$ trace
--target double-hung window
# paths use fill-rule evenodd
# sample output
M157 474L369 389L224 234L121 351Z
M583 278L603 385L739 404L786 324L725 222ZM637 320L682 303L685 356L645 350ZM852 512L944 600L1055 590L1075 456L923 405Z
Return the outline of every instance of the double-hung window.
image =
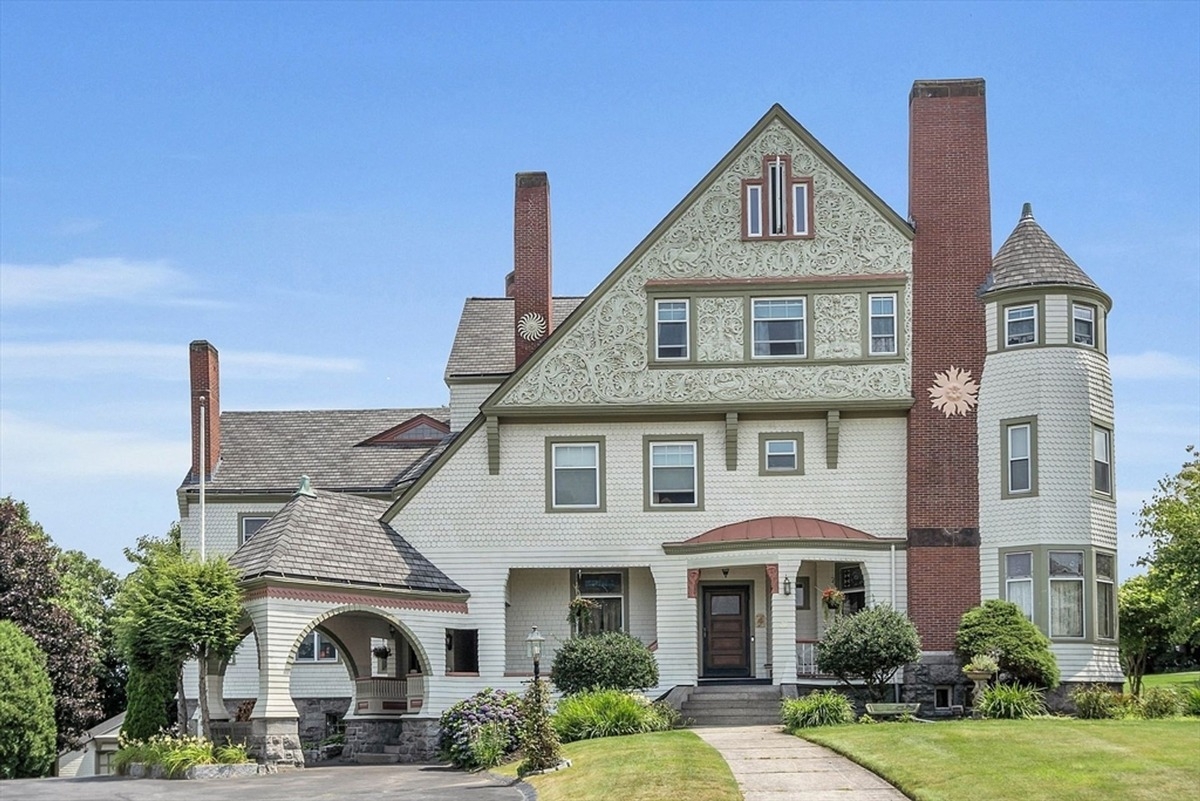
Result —
M1007 444L1007 464L1005 465L1007 482L1007 494L1030 493L1033 487L1032 480L1033 461L1032 456L1032 425L1028 423L1020 423L1007 426L1006 432Z
M593 605L585 614L577 618L578 634L598 634L603 632L624 630L624 574L619 571L579 571L576 584L579 597L592 601Z
M1095 307L1079 304L1073 304L1072 308L1073 340L1074 344L1090 347L1095 347Z
M795 471L797 467L797 444L795 439L770 439L765 442L764 453L765 464L764 468L768 471Z
M1009 307L1005 309L1005 342L1007 347L1017 347L1026 345L1037 344L1037 306L1027 305Z
M1096 637L1104 639L1116 639L1115 560L1112 554L1096 553L1096 598L1097 608Z
M1095 492L1107 495L1112 495L1111 448L1111 433L1106 429L1096 426L1093 430L1093 476Z
M600 447L598 442L551 443L552 466L551 471L551 506L556 509L576 509L580 510L599 509L601 504Z
M339 659L337 649L333 642L318 631L313 631L302 641L296 656L296 662L335 662Z
M270 520L270 516L257 516L245 515L240 518L240 544L244 544L252 537Z
M1050 637L1079 638L1084 637L1084 553L1080 551L1049 551L1050 610Z
M699 480L696 442L651 442L650 447L649 505L653 507L672 506L697 506L699 497L698 484Z
M658 360L685 360L689 358L689 304L687 300L655 300L655 355Z
M1028 619L1033 620L1033 599L1032 552L1021 552L1005 554L1005 596L1007 600L1017 605Z
M788 432L763 432L758 435L759 445L759 475L766 476L804 475L804 465L803 432L797 431Z
M754 357L805 357L805 298L774 298L769 299L754 299L752 304L753 352Z
M897 351L896 322L896 296L893 294L869 295L870 345L870 355L895 355Z

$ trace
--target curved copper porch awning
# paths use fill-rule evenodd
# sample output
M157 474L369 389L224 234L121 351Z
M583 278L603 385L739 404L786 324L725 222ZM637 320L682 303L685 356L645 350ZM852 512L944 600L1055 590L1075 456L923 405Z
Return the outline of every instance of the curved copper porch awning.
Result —
M718 527L683 541L663 544L664 550L718 549L735 548L742 544L752 547L760 547L792 541L821 541L846 543L858 543L860 547L880 546L887 547L897 541L884 539L845 525L813 517L785 516L772 516L741 521Z

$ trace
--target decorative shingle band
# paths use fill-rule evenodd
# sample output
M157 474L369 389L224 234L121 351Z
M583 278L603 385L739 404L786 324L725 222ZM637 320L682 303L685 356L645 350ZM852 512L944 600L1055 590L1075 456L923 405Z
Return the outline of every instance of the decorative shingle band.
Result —
M349 592L341 592L284 587L268 586L248 591L243 596L243 601L250 601L265 597L282 599L342 604L360 604L381 607L407 609L418 611L445 612L466 614L469 606L464 602L440 601L406 597L385 597Z

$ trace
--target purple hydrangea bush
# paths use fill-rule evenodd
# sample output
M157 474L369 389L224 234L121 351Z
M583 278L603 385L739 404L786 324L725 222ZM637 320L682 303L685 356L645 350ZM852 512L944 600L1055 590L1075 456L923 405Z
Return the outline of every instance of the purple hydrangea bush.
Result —
M487 740L500 739L505 756L518 748L521 726L521 696L507 691L488 688L471 697L459 702L443 713L439 721L440 729L438 745L440 755L458 768L470 770L493 766L482 763L479 743L481 731L487 726Z

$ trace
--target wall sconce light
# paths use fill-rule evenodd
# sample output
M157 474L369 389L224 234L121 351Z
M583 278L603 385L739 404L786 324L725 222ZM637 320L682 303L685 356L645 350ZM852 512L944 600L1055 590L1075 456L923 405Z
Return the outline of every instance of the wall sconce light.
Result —
M447 651L451 651L453 648L453 635L448 629L445 634L445 647Z
M790 596L792 591L792 583L790 577L785 577L783 584L783 594L786 596Z
M722 572L723 577L727 578L729 574L729 568L722 568L721 572Z

